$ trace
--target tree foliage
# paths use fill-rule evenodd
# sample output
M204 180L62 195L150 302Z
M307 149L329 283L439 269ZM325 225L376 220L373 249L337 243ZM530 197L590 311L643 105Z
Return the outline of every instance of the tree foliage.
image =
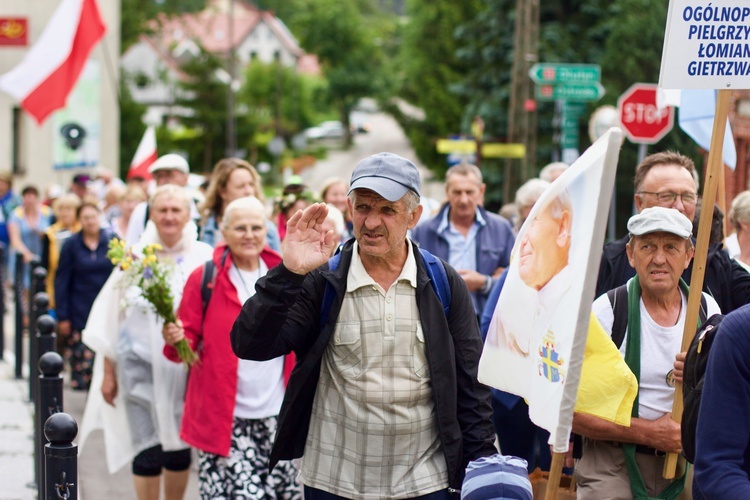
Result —
M147 126L143 124L142 118L146 112L146 107L134 101L127 85L127 76L124 74L120 81L120 144L119 173L122 178L125 178L134 155Z
M200 54L184 64L181 68L188 76L187 80L179 84L180 92L174 103L178 106L190 110L189 116L180 116L180 122L193 133L178 132L170 134L173 148L185 151L195 171L210 171L213 165L225 155L225 140L227 116L227 99L228 85L217 76L223 71L222 61L215 55L208 52L201 48ZM238 139L241 134L238 127Z
M148 31L148 22L156 18L158 14L178 14L188 12L196 12L202 10L205 6L207 0L121 0L121 51L123 52L136 42L139 36Z
M435 141L439 138L460 132L462 118L467 102L466 96L452 92L451 87L462 81L470 67L468 62L459 58L458 53L461 46L454 35L456 27L474 19L482 7L481 0L470 0L459 2L448 0L408 0L406 5L408 22L400 31L402 39L395 90L396 96L424 111L424 119L407 116L396 108L391 108L410 139L418 157L427 165L438 171L445 165L445 159L435 151Z
M299 0L297 12L294 17L295 32L304 50L317 55L328 83L328 96L330 101L336 108L347 133L346 142L351 144L351 137L349 133L349 114L360 98L368 96L375 92L378 84L380 65L382 61L381 52L374 43L375 35L357 4L366 4L365 0L356 3L336 0Z

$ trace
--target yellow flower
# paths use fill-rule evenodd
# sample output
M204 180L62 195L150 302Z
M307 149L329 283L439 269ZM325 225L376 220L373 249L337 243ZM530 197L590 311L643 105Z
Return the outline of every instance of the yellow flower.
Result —
M121 260L120 258L112 258L110 259L112 264L115 265L119 264Z
M152 245L154 249L154 250L159 251L163 249L163 248L160 244L156 243Z
M127 271L129 268L130 267L130 263L126 261L123 261L120 265L120 266L123 271Z

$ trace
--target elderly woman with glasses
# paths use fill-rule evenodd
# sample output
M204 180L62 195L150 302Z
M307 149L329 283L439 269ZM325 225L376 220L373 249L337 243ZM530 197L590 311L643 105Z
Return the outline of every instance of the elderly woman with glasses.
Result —
M255 293L255 282L282 261L280 255L266 246L266 224L263 204L255 197L243 197L229 203L223 213L221 229L224 242L214 250L213 260L191 274L186 284L178 314L179 322L166 324L162 332L166 343L164 354L173 361L179 361L174 343L186 338L202 361L192 367L187 389L180 436L199 451L199 490L202 498L272 498L289 499L302 498L301 489L296 480L297 470L293 462L283 462L272 471L268 469L269 456L276 431L277 420L285 390L285 385L294 363L293 355L262 362L239 360L232 351L229 332L245 301Z

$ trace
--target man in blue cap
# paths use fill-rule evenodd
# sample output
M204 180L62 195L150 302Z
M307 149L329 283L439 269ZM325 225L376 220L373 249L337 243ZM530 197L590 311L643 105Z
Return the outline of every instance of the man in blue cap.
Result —
M335 244L332 232L322 229L327 212L325 204L314 204L290 217L283 246L283 262L258 281L256 294L245 304L230 335L234 352L243 359L266 360L294 351L299 359L288 384L271 459L271 468L279 460L302 457L300 477L307 499L356 498L407 498L448 499L459 490L468 461L495 454L489 389L477 382L477 368L482 346L471 298L462 280L453 268L435 259L436 264L444 267L451 297L448 315L431 282L425 262L434 256L419 251L407 237L407 231L416 225L423 210L419 203L421 180L413 162L392 153L380 153L361 160L352 174L348 201L355 237L344 245L336 267L326 263ZM327 312L321 308L330 292L335 295Z

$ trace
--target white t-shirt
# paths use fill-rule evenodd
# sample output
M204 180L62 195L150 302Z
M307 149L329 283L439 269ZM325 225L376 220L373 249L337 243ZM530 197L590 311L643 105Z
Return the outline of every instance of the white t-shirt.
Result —
M278 415L280 410L284 395L283 369L284 365L284 357L279 357L274 359L262 362L240 359L238 363L238 380L234 415L239 418L250 419L260 419ZM244 271L239 269L233 264L230 269L229 276L231 282L237 291L240 303L244 304L255 292L255 285L258 279L267 273L267 267L261 258L259 270L251 271Z
M658 325L651 317L645 307L642 298L640 302L641 330L641 369L639 387L639 417L650 420L655 420L671 411L674 397L674 381L672 374L676 354L680 352L687 304L685 295L681 292L682 302L679 319L674 326L666 327ZM613 310L607 295L603 294L593 302L592 310L607 333L611 335L614 319ZM707 317L721 312L719 306L712 297L705 293L707 311ZM627 330L619 350L624 358L627 342Z

